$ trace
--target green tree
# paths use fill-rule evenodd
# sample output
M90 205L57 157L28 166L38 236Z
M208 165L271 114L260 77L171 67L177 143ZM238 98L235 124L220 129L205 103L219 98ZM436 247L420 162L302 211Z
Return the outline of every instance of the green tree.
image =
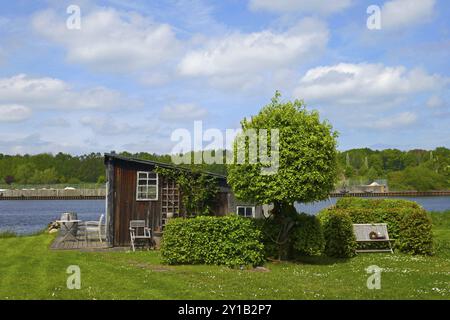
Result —
M378 178L378 174L376 170L372 167L368 170L368 171L366 175L369 182L370 183L377 179Z
M298 100L285 102L280 102L280 95L277 91L270 104L263 107L259 114L248 120L241 121L242 129L242 135L237 137L234 143L234 151L236 156L239 139L246 135L250 129L259 130L265 129L270 132L275 129L279 130L279 168L274 174L268 175L261 174L261 169L265 166L260 163L251 163L247 162L242 164L234 163L228 166L228 181L235 194L239 198L261 204L274 203L273 212L275 219L283 226L277 240L282 253L282 246L286 243L291 229L295 223L291 213L295 211L294 202L310 202L325 199L334 188L337 176L337 159L336 142L337 134L329 123L320 120L318 112L306 110L304 103ZM248 140L245 149L248 156L249 146ZM262 156L258 151L258 159Z
M37 184L51 184L59 182L59 179L56 171L55 168L49 168L41 171L39 170L35 170L34 173L29 181L30 183Z
M26 163L18 166L15 173L16 181L19 183L26 184L31 182L33 176L36 169L35 165L31 163Z
M4 180L7 185L11 185L15 180L14 176L8 175L4 178Z
M391 173L388 176L389 185L392 190L414 190L419 191L438 190L447 189L450 187L447 181L445 176L438 173L424 166L418 166L414 167L406 168L405 170Z
M104 184L106 183L106 179L104 175L103 175L99 176L99 177L97 181L97 184Z

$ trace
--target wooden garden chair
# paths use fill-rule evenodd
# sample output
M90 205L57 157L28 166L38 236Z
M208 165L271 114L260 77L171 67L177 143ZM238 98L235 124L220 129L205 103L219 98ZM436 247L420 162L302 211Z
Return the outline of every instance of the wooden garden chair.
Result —
M130 225L129 227L132 250L135 251L136 241L142 239L150 244L150 247L153 243L152 238L152 232L150 228L146 226L145 220L130 220Z

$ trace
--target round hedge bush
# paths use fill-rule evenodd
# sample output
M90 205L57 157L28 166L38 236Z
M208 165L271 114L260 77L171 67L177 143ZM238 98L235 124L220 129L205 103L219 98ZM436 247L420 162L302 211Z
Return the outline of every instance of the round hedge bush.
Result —
M348 258L355 255L356 243L355 237L353 231L353 227L351 218L347 213L339 211L332 211L330 210L323 221L323 227L325 242L325 254L331 257L342 258Z
M401 251L413 254L430 255L434 253L432 230L432 224L431 220L424 210L411 210L406 212L405 213L401 221L398 242L398 246Z
M303 213L298 215L296 226L294 228L292 238L293 236L293 249L295 255L304 256L317 256L322 254L325 246L325 241L323 233L322 227L319 221L315 216L309 215Z

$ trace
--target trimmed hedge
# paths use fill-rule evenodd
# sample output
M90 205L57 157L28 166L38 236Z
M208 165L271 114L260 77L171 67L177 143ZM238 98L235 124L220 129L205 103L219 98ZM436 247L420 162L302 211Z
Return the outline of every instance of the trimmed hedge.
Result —
M434 253L432 226L432 222L430 218L424 210L411 210L405 212L401 221L399 235L399 239L398 246L401 251L413 254L430 255Z
M252 220L234 215L223 217L219 217L201 216L189 219L179 218L171 219L165 228L161 246L161 254L163 262L169 264L207 264L224 265L232 267L250 265L255 266L263 264L264 260L264 247L261 241L261 233L255 226Z
M415 202L402 199L370 199L355 197L341 197L336 203L336 208L343 209L354 209L358 208L371 209L389 209L408 208L421 209L420 205Z
M322 227L317 217L303 213L298 215L298 220L294 228L293 233L293 250L295 255L304 256L317 256L322 254L324 250L325 245L325 241L323 232Z
M296 221L290 232L288 241L282 247L283 255L289 259L293 259L305 256L315 256L320 255L323 253L325 242L322 227L317 217L304 213L295 214L292 218ZM262 235L262 241L264 245L265 256L268 258L279 258L279 246L273 241L277 239L281 228L281 225L274 219L257 219L255 222L257 226L261 231Z
M350 217L346 212L340 211L329 211L327 215L322 217L325 242L325 254L331 257L342 258L348 258L355 255L356 243L353 231L352 221Z
M262 236L262 241L264 248L264 254L266 258L273 258L278 257L279 253L279 248L277 244L272 240L277 238L280 231L280 225L275 223L273 219L256 219L254 221L257 227L260 231ZM288 248L292 245L287 242L286 247ZM289 249L286 251L290 251Z
M387 223L389 235L391 239L395 239L394 246L403 252L413 254L420 254L429 255L433 254L432 223L425 210L416 203L411 201L399 199L370 199L345 197L338 200L336 204L336 208L326 209L319 213L319 217L322 221L331 212L338 212L348 214L353 223ZM378 244L365 244L368 246Z

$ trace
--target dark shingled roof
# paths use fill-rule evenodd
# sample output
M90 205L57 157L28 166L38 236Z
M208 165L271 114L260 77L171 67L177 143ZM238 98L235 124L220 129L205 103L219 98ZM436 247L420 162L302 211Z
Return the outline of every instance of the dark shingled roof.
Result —
M131 162L145 164L162 167L163 168L182 170L191 171L191 169L189 168L177 165L166 163L150 160L146 160L135 158L122 156L115 153L106 153L104 154L105 158L105 163L110 159L115 159L127 162ZM219 174L211 172L200 170L199 172L203 173L204 174L226 180L226 176L224 175Z

